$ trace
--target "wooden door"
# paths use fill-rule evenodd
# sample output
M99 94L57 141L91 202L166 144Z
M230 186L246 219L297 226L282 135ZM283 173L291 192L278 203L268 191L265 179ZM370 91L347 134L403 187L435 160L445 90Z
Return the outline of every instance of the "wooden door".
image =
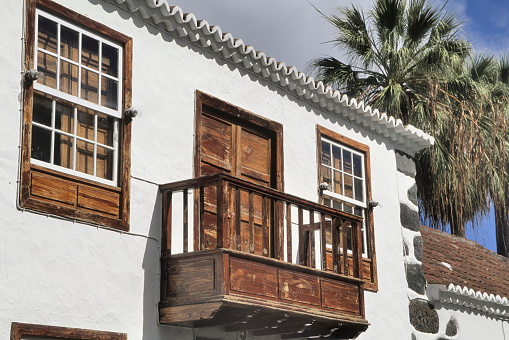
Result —
M258 123L263 119L233 106L216 99L212 102L208 96L205 102L199 102L196 120L196 177L221 173L225 173L265 187L278 188L278 161L276 156L278 133ZM228 187L228 211L229 237L230 243L226 247L265 256L270 256L272 247L271 243L272 209L270 200L254 193L250 196L249 191L241 190L236 194L236 187ZM216 242L216 189L212 186L205 189L204 202L205 248L213 248ZM235 195L240 195L240 238L232 224L237 220L235 204ZM250 231L249 206L251 198L254 221L254 230ZM233 240L241 240L239 244Z

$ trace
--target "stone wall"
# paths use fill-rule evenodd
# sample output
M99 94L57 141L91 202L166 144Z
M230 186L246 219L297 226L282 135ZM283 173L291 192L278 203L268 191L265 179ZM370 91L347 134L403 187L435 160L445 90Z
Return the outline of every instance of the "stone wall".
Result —
M454 339L458 332L457 323L451 318L446 325L444 325L446 338L439 336L440 324L440 320L437 311L426 295L426 279L422 268L423 250L423 244L420 232L420 225L417 196L417 190L415 182L416 170L413 159L409 156L402 152L397 151L396 156L397 166L398 186L400 201L400 219L402 227L403 251L405 261L406 275L408 287L409 309L410 322L413 328L411 340L424 339Z

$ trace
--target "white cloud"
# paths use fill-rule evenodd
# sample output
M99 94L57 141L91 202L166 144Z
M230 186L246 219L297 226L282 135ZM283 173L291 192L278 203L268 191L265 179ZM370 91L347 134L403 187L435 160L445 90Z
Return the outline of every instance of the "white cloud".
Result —
M334 33L332 28L310 4L311 3L326 15L335 13L337 7L350 6L351 2L347 0L331 1L324 2L300 0L279 0L275 1L263 0L254 1L222 0L207 1L201 0L187 0L181 4L175 3L171 5L178 5L186 12L194 13L198 19L204 19L212 25L218 25L223 32L229 32L236 38L242 39L245 44L253 45L256 50L265 52L269 56L273 57L289 66L296 66L298 70L305 71L305 66L311 59L326 55L338 56L339 52L330 44L324 43L332 39ZM369 7L370 0L355 1L356 7Z

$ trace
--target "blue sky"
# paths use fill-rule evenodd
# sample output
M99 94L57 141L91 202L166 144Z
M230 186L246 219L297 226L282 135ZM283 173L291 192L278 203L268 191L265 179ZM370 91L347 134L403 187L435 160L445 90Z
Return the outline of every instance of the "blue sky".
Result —
M334 32L330 26L313 8L310 3L326 14L334 13L337 7L348 6L352 3L364 9L369 8L370 0L320 0L259 0L255 1L237 0L215 0L211 1L197 0L168 0L171 5L178 5L187 13L194 13L198 19L204 19L212 25L217 25L225 32L229 32L236 38L242 39L245 43L290 66L294 66L305 73L307 64L311 59L326 55L341 57L341 53L331 44L326 42L330 40ZM496 55L509 51L509 0L450 0L446 3L442 0L431 0L439 6L445 5L447 10L455 12L464 23L462 33L466 39L472 42L475 49L486 53L490 52ZM476 231L467 226L467 237L478 242L490 249L496 251L494 218L485 220L482 226Z

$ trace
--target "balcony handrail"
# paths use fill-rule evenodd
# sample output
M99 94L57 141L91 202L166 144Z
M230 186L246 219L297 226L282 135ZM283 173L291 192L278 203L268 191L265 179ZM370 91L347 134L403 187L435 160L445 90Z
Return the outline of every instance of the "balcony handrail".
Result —
M257 192L264 195L269 196L278 200L290 201L296 205L300 205L308 209L324 212L327 214L343 218L357 222L362 223L363 219L362 217L345 212L290 194L282 192L272 188L257 185L251 182L223 173L217 173L219 174L210 175L159 185L160 192L163 193L169 191L180 191L186 189L194 189L200 186L217 182L219 180L224 180Z
M162 255L171 255L172 235L172 209L173 193L183 191L182 231L183 252L188 253L189 219L189 210L188 193L194 190L197 217L195 221L197 228L191 243L195 251L216 248L225 248L239 251L243 249L249 253L257 253L270 257L292 263L294 259L298 259L298 264L314 268L317 264L324 270L331 269L333 272L362 279L362 239L361 226L363 218L289 194L253 183L224 173L210 175L161 185L163 212L163 235ZM207 236L204 221L205 206L211 202L215 207L211 213L215 216L215 224L208 226L209 233L212 225L214 233L213 244L209 242L211 236ZM215 202L203 199L206 187L214 187L216 191L214 198ZM255 238L254 234L256 213L257 225L262 227L257 232L261 240L256 244L259 250L255 250ZM347 240L351 242L353 268L348 264L349 252ZM249 204L241 203L241 191L249 194ZM261 205L255 211L254 200L255 195L261 199ZM315 231L319 231L320 247L315 246ZM332 249L327 248L326 235L330 235ZM249 225L247 231L242 231L242 223ZM304 210L309 214L307 222L304 222ZM242 220L242 214L248 215L250 221ZM298 231L297 235L292 235L292 230L295 226ZM293 240L298 240L298 248L294 249ZM327 258L332 259L332 269L327 263ZM291 216L293 208L297 208L297 215ZM315 223L315 213L319 213L320 218ZM242 242L241 235L247 239ZM292 222L297 217L298 223ZM351 229L351 237L347 232ZM353 275L348 273L353 269ZM286 236L286 246L284 241Z

